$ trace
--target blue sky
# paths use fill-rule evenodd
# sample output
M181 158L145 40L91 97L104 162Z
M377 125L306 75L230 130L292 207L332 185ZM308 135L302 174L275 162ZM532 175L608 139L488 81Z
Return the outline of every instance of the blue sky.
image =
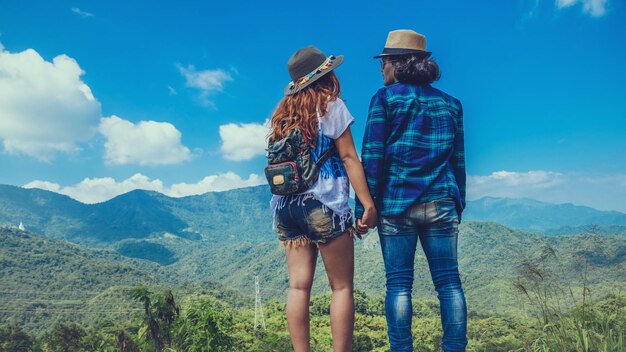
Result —
M434 85L459 98L464 104L470 199L485 196L530 197L551 202L570 202L626 212L626 90L622 85L626 80L626 4L615 0L567 0L467 1L310 2L90 1L32 1L0 0L0 141L0 183L53 190L86 202L102 201L135 188L154 189L175 197L262 183L264 121L269 117L289 80L285 62L296 49L313 43L327 54L345 54L345 62L337 71L342 84L342 96L356 120L352 129L359 150L370 97L383 84L378 64L371 57L381 51L389 30L410 28L426 35L428 48L440 65L443 77Z

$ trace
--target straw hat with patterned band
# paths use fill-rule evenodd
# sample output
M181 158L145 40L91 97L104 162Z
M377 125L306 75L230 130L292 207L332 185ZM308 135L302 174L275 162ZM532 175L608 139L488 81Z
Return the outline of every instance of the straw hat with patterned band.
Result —
M290 58L288 62L288 70L292 80L287 86L284 91L284 95L291 95L300 91L320 78L324 75L342 64L344 58L343 55L335 56L331 55L327 57L317 48L313 46L307 46L295 52Z
M425 36L414 31L410 30L395 30L390 32L389 32L385 46L382 53L373 58L379 58L387 56L412 54L416 54L425 58L427 58L433 53L426 51L426 40Z

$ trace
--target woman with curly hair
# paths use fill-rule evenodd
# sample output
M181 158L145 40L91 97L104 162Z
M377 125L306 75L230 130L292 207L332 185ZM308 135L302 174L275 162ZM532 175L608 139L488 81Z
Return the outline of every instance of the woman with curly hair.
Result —
M271 119L270 145L286 137L292 129L299 128L306 140L313 144L311 151L313 159L322 163L317 180L311 187L302 193L285 195L273 195L270 205L274 211L275 226L280 242L284 245L289 276L289 290L287 300L286 315L294 351L310 351L309 339L310 335L309 304L318 250L321 254L332 291L330 317L334 351L351 351L354 321L353 278L354 269L353 216L348 204L349 181L363 204L362 222L365 228L374 227L377 221L377 214L367 188L363 169L356 152L350 128L354 119L340 97L340 83L333 70L343 63L343 56L326 56L317 48L310 46L299 50L288 60L288 69L292 80L285 89L285 96L280 102ZM328 156L327 161L319 160Z

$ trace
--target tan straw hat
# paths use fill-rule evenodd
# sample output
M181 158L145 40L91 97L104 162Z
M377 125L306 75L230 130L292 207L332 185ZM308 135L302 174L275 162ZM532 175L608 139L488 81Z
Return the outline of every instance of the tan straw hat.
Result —
M396 30L389 32L385 46L382 53L373 57L378 58L385 56L397 55L416 54L427 58L433 53L426 51L426 40L425 36L412 30L406 30Z

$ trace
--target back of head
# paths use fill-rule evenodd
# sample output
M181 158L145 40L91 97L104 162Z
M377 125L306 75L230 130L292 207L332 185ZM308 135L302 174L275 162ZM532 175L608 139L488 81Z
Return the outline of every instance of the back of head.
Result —
M394 67L394 73L396 80L400 82L420 85L429 84L440 79L440 73L438 64L433 60L421 55L410 54L406 55L393 56L392 62Z
M296 127L301 128L306 137L313 140L317 138L318 128L318 111L320 116L326 115L328 103L337 99L340 94L340 84L338 79L334 72L329 72L313 83L294 94L285 96L279 103L271 118L271 130L268 142L272 143L285 137L290 130Z

